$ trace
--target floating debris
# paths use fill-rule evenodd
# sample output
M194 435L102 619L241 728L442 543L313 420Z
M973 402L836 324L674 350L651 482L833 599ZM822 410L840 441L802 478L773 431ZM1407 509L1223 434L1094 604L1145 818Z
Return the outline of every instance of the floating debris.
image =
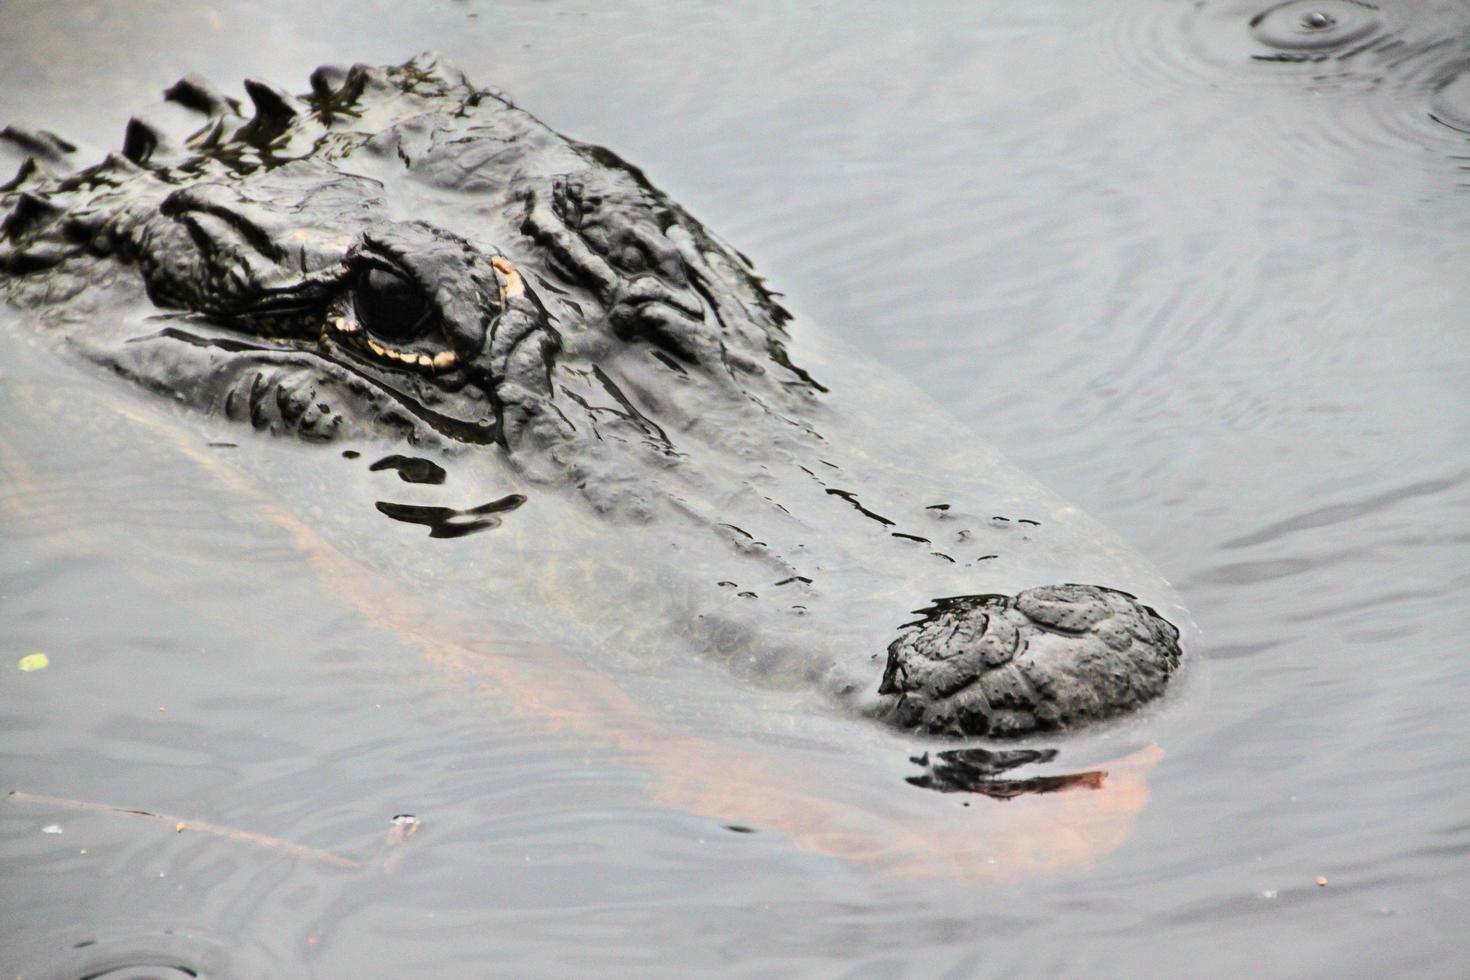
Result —
M299 857L310 859L341 868L352 869L360 868L362 862L333 853L293 843L268 835L219 825L199 820L184 820L176 816L136 808L64 798L13 790L4 797L9 802L168 822L173 824L176 832L180 832L185 826L194 831ZM61 825L53 824L42 830L46 833L62 833Z

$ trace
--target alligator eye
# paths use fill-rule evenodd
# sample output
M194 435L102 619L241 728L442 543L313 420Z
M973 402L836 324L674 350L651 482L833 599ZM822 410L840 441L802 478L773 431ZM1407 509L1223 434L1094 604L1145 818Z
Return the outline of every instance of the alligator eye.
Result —
M386 342L401 344L415 340L423 333L429 319L429 306L421 289L403 276L379 267L371 267L359 276L354 294L354 304L358 320L371 334Z

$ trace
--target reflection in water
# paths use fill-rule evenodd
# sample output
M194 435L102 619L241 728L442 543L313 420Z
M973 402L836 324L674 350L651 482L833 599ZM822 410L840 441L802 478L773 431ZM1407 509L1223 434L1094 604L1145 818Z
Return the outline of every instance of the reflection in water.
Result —
M660 803L740 821L742 825L779 832L807 850L908 878L979 882L1016 881L1065 870L1090 867L1126 841L1150 797L1146 778L1164 756L1156 745L1104 763L1099 772L1060 778L1092 792L1054 792L1070 785L1022 791L1005 796L1007 806L957 812L949 808L898 811L895 815L814 795L813 788L824 784L823 772L783 763L779 770L753 754L706 746L703 761L719 766L714 772L695 771L684 765L672 769L656 763L663 751L652 757L662 778L656 791ZM666 747L671 759L686 758L686 745L677 742Z
M484 504L463 510L446 507L377 501L375 506L383 514L395 520L428 526L431 538L455 538L500 526L501 520L497 515L513 511L525 503L526 497L520 494L510 494Z
M368 469L375 472L389 469L396 470L401 480L405 482L419 484L439 485L445 482L447 474L444 468L430 460L420 457L412 457L396 454L377 460Z
M1028 793L1041 794L1076 788L1101 789L1107 774L1100 770L1016 779L997 779L998 775L1027 764L1051 762L1059 752L1054 748L1035 750L988 750L981 747L936 752L932 761L928 752L910 759L926 771L920 775L907 777L906 781L913 785L946 793L964 792L981 794L998 799L1009 799Z

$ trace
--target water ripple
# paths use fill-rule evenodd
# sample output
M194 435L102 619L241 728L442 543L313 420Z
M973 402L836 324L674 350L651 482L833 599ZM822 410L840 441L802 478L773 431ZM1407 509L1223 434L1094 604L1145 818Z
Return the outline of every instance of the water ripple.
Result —
M1466 38L1470 33L1470 12L1462 5L1439 1L1412 12L1382 8L1362 0L1295 0L1274 4L1200 1L1192 4L1124 5L1110 24L1103 47L1123 74L1209 88L1225 95L1266 89L1295 90L1310 101L1284 113L1277 105L1260 107L1280 115L1274 122L1279 137L1259 147L1317 167L1363 170L1369 154L1423 168L1424 150L1430 151L1428 168L1443 173L1465 152L1464 137L1470 130L1470 59L1466 54Z
M1252 34L1261 43L1284 51L1322 53L1372 38L1382 29L1382 20L1377 6L1357 0L1288 0L1257 15L1249 21Z
M1416 482L1373 495L1363 500L1314 508L1273 523L1249 534L1232 539L1222 544L1221 548L1236 549L1270 542L1298 531L1329 526L1372 514L1405 500L1436 494L1456 486L1464 481L1465 473L1454 477Z

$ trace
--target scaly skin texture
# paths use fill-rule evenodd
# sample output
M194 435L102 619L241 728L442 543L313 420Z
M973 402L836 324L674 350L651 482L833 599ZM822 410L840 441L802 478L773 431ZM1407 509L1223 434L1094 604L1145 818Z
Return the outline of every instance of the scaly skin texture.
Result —
M93 167L69 172L70 146L46 132L5 130L27 159L0 198L0 266L9 298L98 363L190 406L301 439L401 441L445 454L498 453L530 484L579 497L611 524L701 524L709 534L704 547L753 556L788 582L812 583L796 567L811 531L763 489L776 465L832 457L818 422L826 389L787 353L789 316L742 258L608 150L569 140L429 56L400 67L317 70L304 97L248 80L253 115L199 79L184 79L167 91L164 106L129 123L122 150ZM1126 593L1087 585L945 599L892 645L881 685L860 707L897 725L937 734L1009 735L1076 725L1135 707L1159 694L1180 658L1177 630ZM714 515L753 501L794 524L790 542L770 544ZM893 521L862 506L862 487L831 486L803 462L827 507L872 518L886 537L930 544L923 535L887 532ZM690 637L716 649L748 642L751 620L720 614L689 623ZM106 304L140 285L155 313L141 332L122 329ZM454 228L422 219L453 214Z
M1093 586L1065 585L1028 589L1015 596L964 596L940 600L890 646L880 692L899 698L890 717L900 725L945 735L1008 735L1073 726L1114 713L1117 704L1142 703L1160 695L1177 662L1177 630L1125 593Z

